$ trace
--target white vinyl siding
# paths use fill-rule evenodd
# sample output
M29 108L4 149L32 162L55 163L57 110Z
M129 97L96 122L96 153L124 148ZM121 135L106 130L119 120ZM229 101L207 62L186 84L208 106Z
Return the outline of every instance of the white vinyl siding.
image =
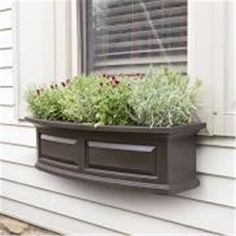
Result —
M8 7L7 5L5 9L5 7L1 9L0 10L1 13L0 18L0 28L1 30L5 30L11 28L12 24L12 20L11 9L12 11L10 4Z
M3 69L4 68L0 69L0 86L6 86L4 87L9 86L7 87L13 86L13 73L12 68L5 68Z
M14 94L12 70L13 66L13 52L12 48L13 44L12 39L12 6L11 1L2 1L0 4L0 105L6 107L10 107L14 105L15 103L15 98ZM3 116L3 113L0 113L0 117Z
M12 36L10 28L9 30L1 30L0 33L0 44L1 48L11 48L12 44Z

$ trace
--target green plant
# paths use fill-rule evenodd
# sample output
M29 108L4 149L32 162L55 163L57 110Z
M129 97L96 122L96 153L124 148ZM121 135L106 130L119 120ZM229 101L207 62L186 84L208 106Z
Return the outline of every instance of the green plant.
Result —
M98 100L99 89L99 85L101 77L95 75L91 75L87 76L83 75L71 81L69 85L65 89L63 99L60 103L63 111L63 120L69 121L80 122L92 123L96 123L96 112L97 114L96 108Z
M133 93L130 102L130 106L133 108L134 112L132 116L136 123L142 125L160 127L167 127L188 124L191 122L192 115L196 110L196 106L195 106L200 86L200 81L196 81L192 86L188 77L166 68L161 70L151 69L140 82L133 84Z
M53 120L62 120L63 114L63 110L61 105L61 101L65 95L64 92L64 88L52 89L47 88L41 89L32 88L28 90L27 95L27 101L31 112L35 118Z
M121 78L112 77L111 80L104 80L100 82L100 90L96 106L96 116L98 124L117 125L125 125L130 124L133 122L129 114L132 108L129 104L129 100L131 97L132 93L128 83L127 79L123 77Z
M105 78L105 76L92 74L87 76L82 75L72 80L67 80L66 82L62 82L60 86L56 85L51 85L50 87L38 90L34 88L29 89L27 96L29 107L34 117L42 119L56 120L100 124L108 125L117 124L130 124L132 121L128 114L129 104L128 102L131 94L131 91L124 77L121 81L118 78L112 77Z
M196 101L200 85L199 81L192 85L187 77L177 73L169 69L155 70L157 69L152 69L141 79L137 79L133 80L123 76L114 77L102 75L82 75L72 80L68 80L60 85L52 85L48 88L40 89L33 88L29 89L27 98L30 110L35 118L54 120L59 120L84 123L92 123L98 125L132 125L136 124L140 125L160 127L167 127L187 124L191 122L191 118L196 109Z

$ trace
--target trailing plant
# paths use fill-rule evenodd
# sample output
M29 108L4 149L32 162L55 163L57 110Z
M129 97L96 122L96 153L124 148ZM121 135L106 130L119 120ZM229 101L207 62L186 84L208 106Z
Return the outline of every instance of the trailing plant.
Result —
M92 123L98 125L140 125L160 127L167 127L188 124L191 122L192 115L196 110L196 101L200 85L199 80L194 84L190 84L190 80L186 76L177 73L169 69L150 69L148 73L142 78L130 79L124 76L113 76L92 74L79 76L71 80L67 80L59 85L52 85L43 89L30 88L28 92L27 97L29 108L35 118L53 120L58 120L85 123Z

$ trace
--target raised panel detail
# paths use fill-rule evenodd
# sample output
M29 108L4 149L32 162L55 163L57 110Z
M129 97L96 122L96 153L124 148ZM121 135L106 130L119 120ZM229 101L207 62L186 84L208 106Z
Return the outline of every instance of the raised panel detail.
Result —
M155 169L156 165L155 163L156 157L156 146L140 145L129 144L117 143L99 142L93 141L87 141L86 159L86 163L88 168L94 168L107 170L112 171L116 171L133 173L140 174L147 174L154 175L156 171Z
M78 141L75 139L60 137L51 136L51 135L42 134L41 136L40 151L40 156L44 158L44 159L48 159L53 161L57 161L61 162L65 164L74 164L74 165L78 163L79 151L78 144L77 146Z

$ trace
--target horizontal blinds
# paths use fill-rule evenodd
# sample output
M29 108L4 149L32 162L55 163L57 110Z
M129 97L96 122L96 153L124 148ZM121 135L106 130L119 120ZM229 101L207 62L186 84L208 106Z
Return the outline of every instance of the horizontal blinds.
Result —
M91 71L99 71L103 73L145 73L150 65L157 66L170 66L182 72L186 72L187 56L187 0L90 0L88 6L88 28L87 35L89 44L88 51L88 69Z

